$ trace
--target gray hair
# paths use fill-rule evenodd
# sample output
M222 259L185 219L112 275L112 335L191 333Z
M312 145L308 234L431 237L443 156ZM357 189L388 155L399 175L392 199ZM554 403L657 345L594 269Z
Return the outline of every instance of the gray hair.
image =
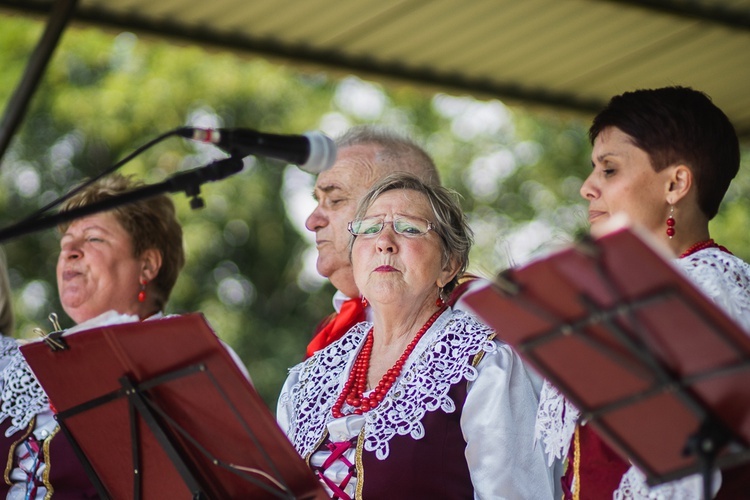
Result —
M372 145L378 148L376 155L376 163L384 176L398 172L409 172L429 185L439 185L440 181L437 169L431 157L425 152L423 148L411 139L393 132L367 125L361 125L350 128L335 140L338 150L348 147Z
M448 296L455 287L468 266L470 249L473 243L473 233L458 202L458 194L454 191L439 185L430 185L414 175L401 172L389 176L374 185L359 203L356 213L354 218L362 218L375 201L385 192L393 190L412 190L423 194L429 201L435 220L435 231L440 237L442 253L442 265L445 269L453 258L458 264L458 271L451 281L444 286L443 294ZM350 242L350 255L353 244L356 236L352 235Z

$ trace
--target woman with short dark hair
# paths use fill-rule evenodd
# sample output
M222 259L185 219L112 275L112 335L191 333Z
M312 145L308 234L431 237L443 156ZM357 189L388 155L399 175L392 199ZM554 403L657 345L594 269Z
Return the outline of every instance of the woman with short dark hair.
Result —
M593 236L604 234L614 225L609 222L616 216L625 217L630 223L646 230L674 256L673 263L711 299L721 307L739 324L750 332L750 266L710 238L708 221L716 215L722 198L739 168L739 149L737 136L728 118L705 94L686 87L669 87L628 92L612 98L607 107L596 116L590 130L593 170L581 187L581 195L589 202L589 220ZM564 498L671 499L701 498L702 482L698 475L652 488L647 487L644 475L602 441L588 426L578 424L579 412L546 382L540 400L537 435L547 449L550 460L569 458L563 482ZM734 487L728 479L719 491L720 496Z

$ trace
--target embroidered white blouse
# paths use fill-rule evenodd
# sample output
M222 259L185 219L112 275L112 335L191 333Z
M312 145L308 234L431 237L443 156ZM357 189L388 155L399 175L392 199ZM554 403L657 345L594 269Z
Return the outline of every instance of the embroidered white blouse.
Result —
M476 498L553 498L555 478L545 463L543 449L533 443L534 417L538 403L539 379L527 371L517 354L505 343L490 339L492 331L466 312L448 309L436 321L419 342L387 396L378 407L361 416L348 416L334 420L330 409L340 393L371 324L366 322L356 325L341 339L292 369L282 390L276 418L302 457L310 455L327 429L333 441L350 439L364 432L364 449L374 453L380 461L389 457L389 439L398 434L420 439L426 434L421 422L426 413L440 409L448 413L456 411L456 404L448 394L450 386L465 380L468 388L460 423L467 444L465 453ZM337 484L346 472L343 466L326 469L325 474ZM324 461L328 451L312 454L312 464ZM353 497L357 478L353 478L345 491ZM476 367L471 365L471 358L482 351L484 355ZM356 450L347 450L347 460L353 463Z
M740 259L717 248L707 248L682 259L674 259L673 264L685 273L690 280L750 334L750 265ZM566 458L580 412L558 392L549 382L545 381L540 398L536 424L535 439L543 444L549 464ZM636 467L632 466L624 476L613 498L617 500L697 500L702 498L702 481L699 474L651 488L646 484L645 477Z

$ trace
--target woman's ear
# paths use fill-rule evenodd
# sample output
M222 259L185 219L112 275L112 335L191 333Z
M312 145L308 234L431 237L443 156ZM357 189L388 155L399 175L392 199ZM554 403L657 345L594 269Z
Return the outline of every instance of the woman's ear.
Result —
M457 259L451 258L448 263L441 272L437 282L438 287L442 288L452 280L456 275L458 271L459 267Z
M672 168L669 178L669 185L667 197L667 201L670 205L674 205L687 196L691 190L694 180L693 172L686 166L681 164Z
M160 251L154 248L144 250L140 258L142 265L141 278L150 282L158 276L162 263L162 255Z

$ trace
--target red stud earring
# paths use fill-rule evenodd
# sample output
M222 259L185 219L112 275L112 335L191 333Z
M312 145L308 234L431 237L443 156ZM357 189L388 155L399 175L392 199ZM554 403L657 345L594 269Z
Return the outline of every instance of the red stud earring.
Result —
M148 282L145 279L141 281L141 289L138 294L137 298L139 302L143 303L146 299L146 286Z
M674 208L670 204L670 213L666 221L667 228L666 233L671 240L675 234L675 229Z
M363 307L366 308L368 306L368 302L366 298L363 296L362 295L361 302Z

